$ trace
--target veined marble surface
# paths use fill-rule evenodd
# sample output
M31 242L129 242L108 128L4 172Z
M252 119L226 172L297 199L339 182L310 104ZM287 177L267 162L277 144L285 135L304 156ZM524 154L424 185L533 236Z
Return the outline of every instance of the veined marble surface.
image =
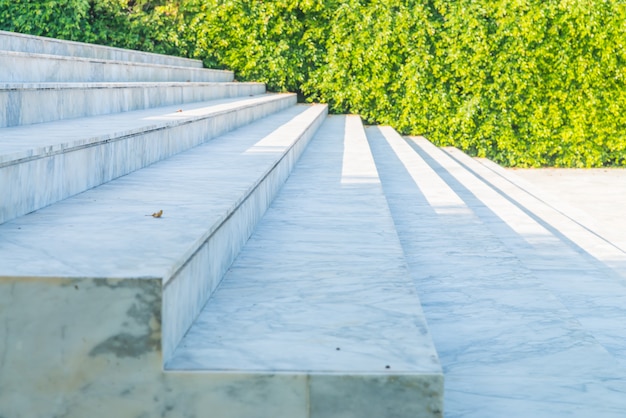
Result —
M262 215L310 137L326 114L326 106L296 106L213 140L206 144L41 210L0 226L0 277L78 277L120 279L161 278L165 286L163 306L163 350L166 358L185 332ZM149 215L160 210L164 210L162 218L155 219Z
M234 81L234 74L230 71L137 62L107 60L103 59L19 52L0 50L0 82L111 82L154 81L230 82Z
M450 418L551 417L620 417L626 415L626 369L618 351L608 343L623 343L625 338L617 335L622 328L615 319L624 316L622 293L617 290L621 285L615 275L608 277L600 265L579 254L575 256L566 244L557 240L544 226L516 216L506 197L479 185L463 167L448 160L443 152L422 141L414 149L391 128L372 128L367 130L373 153L415 284L440 357L446 381L445 400L445 416ZM585 307L573 304L575 300L594 300ZM604 309L595 312L594 302L604 301ZM612 280L617 282L605 292L602 288ZM607 292L617 292L610 299Z
M168 371L198 370L231 372L294 373L307 375L311 417L441 416L443 380L440 367L420 305L419 298L409 278L403 255L359 117L329 117L307 149L285 185L196 321L166 365Z
M621 168L575 169L505 169L485 159L479 159L483 166L498 174L492 181L500 182L504 179L519 189L515 200L530 207L534 213L546 222L554 226L576 245L616 270L626 277L626 223L624 219L626 208L623 197L626 196L626 169Z
M171 105L177 105L180 109L190 103L235 97L256 95L265 93L265 85L261 83L215 83L167 82L157 83L140 82L133 83L0 83L0 108L5 109L0 115L0 128L107 114L152 108Z
M203 67L202 61L198 60L144 52L84 43L4 31L0 31L0 50L56 55L123 61L127 61L158 64L183 66L199 68Z
M604 347L626 366L626 340L621 323L626 316L626 271L623 266L626 261L626 254L618 247L603 237L592 232L562 213L523 192L473 159L457 151L456 158L462 161L464 166L473 168L469 175L455 177L459 183L457 190L465 188L473 193L476 199L474 205L481 213L482 219L494 229L505 244L525 266L535 273L581 323ZM461 164L446 157L443 152L424 140L419 144L444 167L452 173ZM608 267L619 267L615 271Z
M0 223L10 220L134 171L205 142L223 133L294 105L297 98L292 94L269 95L186 104L183 109L175 106L87 118L3 129L0 139L0 193L4 198L0 203Z

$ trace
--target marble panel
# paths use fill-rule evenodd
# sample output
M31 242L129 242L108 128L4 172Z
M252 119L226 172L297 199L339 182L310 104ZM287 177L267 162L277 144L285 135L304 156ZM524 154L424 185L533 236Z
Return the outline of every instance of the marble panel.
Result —
M404 259L359 119L354 117L329 117L308 147L289 178L208 302L165 366L167 370L221 371L235 373L293 373L307 376L310 417L442 416L443 376L415 290L408 276Z
M202 61L198 60L152 53L78 42L4 31L0 31L0 50L41 54L58 55L101 59L106 60L125 61L199 68L203 67Z
M195 146L228 131L293 105L295 101L295 95L270 95L240 101L234 100L221 107L218 103L211 107L209 103L190 105L185 113L168 108L117 115L105 116L89 120L56 122L52 125L36 125L18 128L7 128L0 144L0 194L6 197L0 204L0 222L5 222L91 188Z
M160 370L161 302L161 279L125 280L78 278L38 278L2 276L0 280L0 309L1 313L0 343L0 410L4 416L21 417L59 416L94 400L86 401L82 397L95 397L96 405L103 409L112 393L99 400L105 392L119 390L118 395L122 393L126 384L147 384L144 369ZM123 369L129 365L133 365L131 369Z
M279 156L276 160L254 184L245 186L244 195L233 203L233 207L224 213L224 217L214 224L208 232L203 244L179 270L174 270L165 284L164 299L164 358L169 359L175 348L189 328L250 236L282 185L289 175L294 165L323 120L326 113L326 107L318 107L285 125L264 138L265 142L269 138L280 139L282 144L274 146L270 154L266 149L262 154L268 157Z
M146 109L164 106L178 105L182 109L189 103L261 94L265 93L265 86L261 83L128 83L32 83L30 84L0 84L0 106L6 111L0 113L0 128L38 123Z
M562 257L568 252L566 244L559 249L548 246L550 233L542 225L523 228L532 222L512 219L510 202L492 202L497 196L483 186L470 187L471 173L447 161L440 150L419 148L418 152L390 128L369 128L368 134L384 186L394 191L387 196L414 281L440 357L446 381L446 417L550 416L557 417L618 416L626 411L626 369L597 324L592 326L581 310L569 302L565 288L585 299L583 286L575 277L585 276L590 269L584 256ZM438 203L451 201L445 196L455 192L461 199L453 211L438 211ZM445 181L443 189L423 180L428 170L437 172ZM543 275L531 264L543 258L551 260L549 274ZM519 235L530 230L541 233L528 237ZM611 324L601 320L599 315L595 318L609 329ZM613 333L610 342L617 343L617 334ZM423 159L422 164L413 164L414 159Z
M199 68L171 66L164 65L72 57L6 51L0 50L0 81L9 83L16 82L143 82L173 81L210 82L232 82L234 78L232 72L228 71Z
M0 279L0 412L3 416L15 418L84 417L148 417L217 416L225 418L263 417L308 418L308 397L306 377L290 374L246 374L178 372L164 373L161 366L160 334L161 304L161 279L89 279L5 277Z
M442 402L443 375L428 375L368 375L350 376L327 374L316 374L309 377L310 418L368 418L391 417L443 417Z

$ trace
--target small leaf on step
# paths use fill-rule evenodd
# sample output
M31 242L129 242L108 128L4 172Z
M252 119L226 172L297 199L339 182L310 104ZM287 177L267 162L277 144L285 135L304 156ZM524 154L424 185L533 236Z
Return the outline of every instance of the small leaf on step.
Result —
M163 210L159 210L158 212L153 213L150 215L144 215L147 216L151 216L155 218L161 218L162 214L163 214Z

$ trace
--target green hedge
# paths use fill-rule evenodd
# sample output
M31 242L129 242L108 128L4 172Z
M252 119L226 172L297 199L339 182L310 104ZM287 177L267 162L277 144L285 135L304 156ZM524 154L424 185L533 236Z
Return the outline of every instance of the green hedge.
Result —
M148 0L0 0L0 29L56 38L94 43L159 53L187 56L192 53L193 45L186 44L185 37L180 35L186 33L183 14L187 9L184 1L160 0L156 1Z
M202 58L207 66L234 69L240 79L266 81L271 89L297 91L309 100L328 102L334 112L360 113L369 123L391 124L404 134L421 134L440 145L454 145L474 155L486 157L510 166L626 166L626 2L619 0L402 0L163 0L159 1L101 0L46 0L42 1L0 0L0 28L44 35Z

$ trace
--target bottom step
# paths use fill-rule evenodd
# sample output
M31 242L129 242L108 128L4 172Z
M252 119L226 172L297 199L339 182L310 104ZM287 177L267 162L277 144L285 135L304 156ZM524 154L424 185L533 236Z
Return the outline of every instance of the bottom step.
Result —
M291 417L441 417L443 407L443 376L415 289L409 278L404 258L359 117L330 116L309 146L289 179L242 252L166 366L172 375L191 370L207 378L247 376L257 389L267 393L268 398L255 414L238 416ZM219 417L231 416L231 406L226 398L210 406ZM234 387L225 393L237 393L245 407L247 394Z

